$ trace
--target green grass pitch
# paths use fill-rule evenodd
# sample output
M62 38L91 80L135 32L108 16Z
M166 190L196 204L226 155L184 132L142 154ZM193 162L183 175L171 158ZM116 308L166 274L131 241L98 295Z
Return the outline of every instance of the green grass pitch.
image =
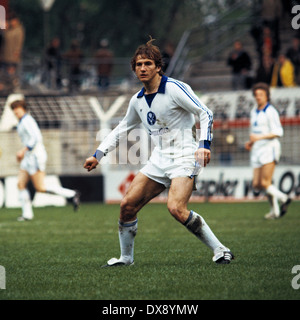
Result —
M62 208L48 207L35 209L35 219L30 222L17 222L16 218L21 214L19 209L0 209L0 265L5 267L6 281L6 290L0 290L0 300L159 300L286 300L300 300L300 290L292 288L292 268L296 265L300 265L300 203L295 201L290 205L289 212L282 219L267 221L262 218L269 208L267 202L235 203L190 203L189 208L201 214L219 239L232 250L236 258L230 265L217 265L212 262L212 252L195 237L171 217L164 204L149 204L139 212L138 232L135 242L135 265L130 267L108 268L99 268L111 257L119 257L118 225L119 205L82 204L79 212L74 213L70 205Z

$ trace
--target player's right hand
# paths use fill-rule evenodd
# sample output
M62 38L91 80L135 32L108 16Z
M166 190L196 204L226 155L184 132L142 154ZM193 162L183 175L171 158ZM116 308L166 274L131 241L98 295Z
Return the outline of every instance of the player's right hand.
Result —
M211 156L211 151L208 149L204 148L200 148L195 152L195 156L196 162L198 162L199 163L201 167L206 167L206 165L210 162Z
M29 150L27 149L29 148L25 147L23 148L17 152L16 157L18 162L21 162L23 159L25 155L25 153Z
M89 172L97 167L98 163L99 163L97 159L93 156L92 156L88 158L87 158L84 164L84 168Z
M247 151L250 151L252 147L253 143L254 142L248 141L247 141L244 146Z

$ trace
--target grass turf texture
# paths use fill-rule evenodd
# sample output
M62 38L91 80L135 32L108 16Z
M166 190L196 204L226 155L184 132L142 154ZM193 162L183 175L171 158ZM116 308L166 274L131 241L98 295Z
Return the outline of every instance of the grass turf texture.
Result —
M171 217L164 204L148 204L139 214L138 232L135 242L135 265L130 267L100 268L111 257L119 257L118 225L119 209L118 205L83 204L79 212L73 213L71 206L62 208L48 207L35 209L35 219L30 222L17 222L16 218L21 214L19 209L0 209L0 243L1 249L0 264L6 268L6 290L0 290L0 300L41 300L66 300L70 299L91 300L176 300L273 299L300 299L300 290L293 289L291 282L294 276L291 272L294 265L300 265L300 221L299 202L292 203L286 216L279 220L267 221L262 218L269 208L267 202L233 204L215 203L190 204L190 208L201 214L221 241L232 250L236 258L230 265L218 265L212 262L212 252L195 237Z

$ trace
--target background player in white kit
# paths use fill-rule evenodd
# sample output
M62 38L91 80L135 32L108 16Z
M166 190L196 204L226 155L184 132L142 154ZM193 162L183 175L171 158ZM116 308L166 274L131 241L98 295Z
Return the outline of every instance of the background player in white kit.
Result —
M84 166L89 172L95 168L103 156L116 147L120 138L129 130L141 123L145 126L154 142L155 147L148 162L135 177L130 186L120 205L119 236L121 255L119 259L115 258L110 259L105 266L128 265L134 264L134 240L137 230L137 214L141 208L165 189L169 187L167 206L171 215L207 245L214 253L213 260L217 263L230 263L234 255L220 242L200 215L193 211L186 208L193 189L195 176L199 171L199 163L204 167L210 162L210 145L212 138L211 132L212 120L212 112L201 102L188 85L163 75L161 54L158 47L154 46L151 39L147 44L138 47L131 62L132 68L138 78L144 85L143 89L132 97L125 117L113 131L102 142L93 156L86 159ZM195 121L194 114L199 116L201 128L200 143L196 141L194 133Z
M27 106L25 100L16 100L11 103L11 107L15 115L19 120L17 131L24 147L17 152L17 161L20 162L20 169L18 179L19 198L22 206L22 216L18 218L19 221L32 220L34 216L29 192L27 188L27 183L31 180L37 192L45 192L60 195L66 198L72 198L74 210L78 210L80 199L80 195L77 191L56 186L45 185L45 171L47 155L43 142L42 135L37 123L31 115L27 111Z
M251 150L250 161L253 168L253 188L258 190L265 189L271 204L271 211L265 215L265 219L272 219L282 217L286 212L291 200L286 194L282 192L272 184L272 179L275 167L279 160L281 155L281 146L278 138L283 136L283 131L278 112L270 102L270 93L269 86L264 83L256 83L252 90L258 106L251 109L250 120L250 140L246 142L245 147L247 150ZM279 201L281 204L279 207Z

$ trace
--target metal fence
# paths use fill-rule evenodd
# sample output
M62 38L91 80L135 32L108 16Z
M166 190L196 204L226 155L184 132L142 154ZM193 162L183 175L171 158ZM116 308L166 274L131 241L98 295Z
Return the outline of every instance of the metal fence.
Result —
M99 129L113 129L124 115L127 109L131 94L115 94L92 96L88 95L70 96L51 96L38 95L26 97L30 108L30 112L37 121L41 129L48 154L47 174L87 174L83 168L83 164L86 157L93 154L100 142ZM211 167L221 165L234 167L249 165L249 153L243 148L249 134L249 113L254 104L254 100L250 91L241 91L239 92L216 92L200 97L214 113L214 137L212 145L212 152ZM282 155L280 164L286 166L300 164L300 150L298 143L300 132L300 93L297 87L293 89L273 89L272 94L272 102L279 111L284 130L284 136L280 139L282 144ZM0 131L0 176L16 175L20 166L16 161L15 154L22 145L15 129L15 122L10 130ZM137 156L140 151L138 149L144 147L136 136L135 140L130 140L126 146L127 150L122 147L117 149L115 154L117 158L121 155L123 160L126 153L135 143L139 143L137 147ZM110 169L117 170L127 167L139 169L144 163L128 163L110 165ZM5 121L4 110L6 106L7 97L0 97L0 120ZM99 105L100 111L91 102L91 98ZM105 166L101 169L105 171Z

